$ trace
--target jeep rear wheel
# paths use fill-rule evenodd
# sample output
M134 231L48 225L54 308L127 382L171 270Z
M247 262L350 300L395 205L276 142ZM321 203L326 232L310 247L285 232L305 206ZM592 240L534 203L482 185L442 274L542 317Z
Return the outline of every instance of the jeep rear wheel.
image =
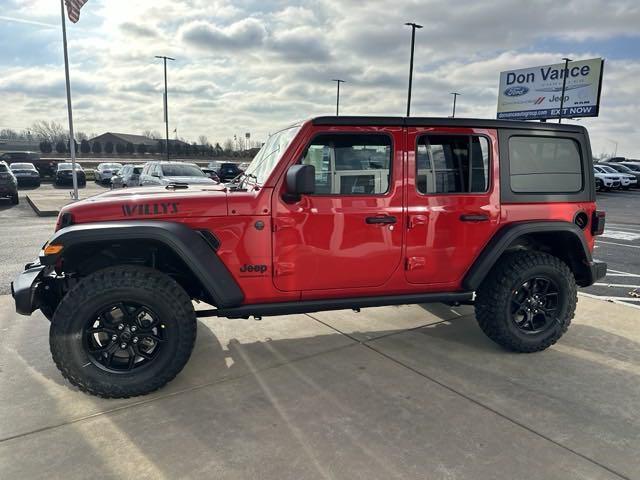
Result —
M158 271L144 267L118 266L98 271L84 278L65 295L55 312L50 330L50 346L54 361L66 379L83 391L106 398L123 398L149 393L163 386L180 372L189 358L195 341L197 324L194 310L188 295L173 279Z
M544 350L557 341L566 331L574 315L577 299L577 291L574 276L566 264L556 257L540 252L515 252L504 256L492 270L477 292L475 304L477 321L485 334L499 345L511 350L521 352L532 352Z

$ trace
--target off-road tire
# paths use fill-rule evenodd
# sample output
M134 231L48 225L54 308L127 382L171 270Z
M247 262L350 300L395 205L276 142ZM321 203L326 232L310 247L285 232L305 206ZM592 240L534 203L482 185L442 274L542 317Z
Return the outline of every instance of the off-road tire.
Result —
M50 348L54 361L64 377L84 392L105 398L124 398L147 394L160 388L173 379L182 369L190 357L195 342L197 321L191 300L181 286L170 277L156 270L135 266L116 266L100 270L85 277L68 292L57 307L50 328ZM134 301L153 309L166 327L168 334L167 343L154 361L142 368L125 373L114 373L101 369L92 362L84 346L83 329L94 313L103 305L119 301Z
M19 195L17 194L11 197L11 203L14 205L18 205L19 203Z
M577 290L574 276L568 266L560 258L541 252L523 251L505 254L493 268L476 293L475 308L478 324L485 334L496 343L509 350L526 353L541 351L554 344L567 330L574 315L577 301ZM558 303L558 312L552 325L545 331L535 334L526 334L518 329L512 319L511 306L512 292L525 282L536 275L544 275L552 279L559 286Z

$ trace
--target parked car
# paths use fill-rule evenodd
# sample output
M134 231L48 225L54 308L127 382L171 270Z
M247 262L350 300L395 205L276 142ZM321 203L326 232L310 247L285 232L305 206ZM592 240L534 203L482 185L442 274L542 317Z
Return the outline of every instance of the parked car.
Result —
M594 165L594 168L602 173L612 175L616 175L620 182L620 188L628 190L633 183L634 186L637 182L635 176L619 172L607 165L600 164L598 165Z
M18 186L16 178L5 161L0 161L0 198L9 198L12 204L16 205L19 203Z
M637 170L634 170L630 167L626 165L617 163L610 162L605 165L613 169L619 173L625 174L631 176L635 178L635 181L631 180L631 187L638 187L640 180L640 167L637 167Z
M105 183L109 182L113 174L124 166L120 163L100 163L97 167L94 173L94 178L95 182L100 183Z
M612 189L620 189L620 179L618 175L614 175L602 172L601 170L595 168L595 165L593 170L594 174L594 178L596 190L601 191L608 191Z
M55 185L61 186L62 185L73 185L72 168L72 163L68 163L58 163L57 168L55 179ZM80 188L86 185L86 178L85 173L83 169L80 164L76 163L76 169L77 183Z
M40 160L40 157L38 153L30 151L22 152L6 152L0 156L0 160L5 162L10 165L15 162L36 162Z
M139 180L140 186L164 185L173 184L215 184L214 180L206 176L200 168L196 164L180 162L166 162L154 161L146 163L140 175Z
M236 163L224 162L219 164L219 167L215 170L218 176L222 182L226 182L232 180L237 177L243 172Z
M207 167L201 167L201 169L205 175L212 179L213 180L218 183L220 183L220 179L215 170Z
M111 177L111 184L112 188L116 188L135 187L139 186L139 176L143 169L143 165L136 165L128 164L121 167L123 168Z
M19 185L29 185L39 187L41 183L40 175L38 171L32 163L11 163L10 168L17 180Z
M14 280L12 289L17 314L30 315L38 308L51 322L49 342L53 360L67 380L84 392L108 398L126 398L153 392L172 380L185 366L196 342L198 317L242 318L433 302L474 304L479 329L505 350L531 354L550 348L567 332L576 309L578 287L588 287L606 275L607 265L593 258L595 239L604 232L605 212L597 209L588 131L581 125L476 119L401 117L331 117L313 118L271 135L241 178L231 188L155 189L152 194L112 192L63 206L54 232L36 259ZM203 175L194 165L151 162L142 173L160 180ZM451 344L464 348L453 336L470 334L471 324L449 332ZM541 362L545 357L518 359L523 364ZM194 300L205 302L212 307L193 309Z

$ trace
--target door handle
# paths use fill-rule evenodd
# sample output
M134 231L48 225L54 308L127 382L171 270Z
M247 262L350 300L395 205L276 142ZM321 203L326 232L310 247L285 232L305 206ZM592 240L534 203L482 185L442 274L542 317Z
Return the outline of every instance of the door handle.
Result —
M481 222L488 221L490 217L486 214L464 214L460 216L460 220L466 222Z
M397 220L395 216L390 216L386 215L384 216L380 216L368 217L367 216L365 220L367 224L375 224L379 225L390 224L394 224L398 221Z

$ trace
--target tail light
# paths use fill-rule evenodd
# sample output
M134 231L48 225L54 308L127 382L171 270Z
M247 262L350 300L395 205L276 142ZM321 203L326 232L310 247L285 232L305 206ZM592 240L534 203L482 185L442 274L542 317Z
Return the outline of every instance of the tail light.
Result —
M592 235L600 235L604 232L605 226L605 219L606 215L605 211L597 210L593 212L591 226L591 231Z

